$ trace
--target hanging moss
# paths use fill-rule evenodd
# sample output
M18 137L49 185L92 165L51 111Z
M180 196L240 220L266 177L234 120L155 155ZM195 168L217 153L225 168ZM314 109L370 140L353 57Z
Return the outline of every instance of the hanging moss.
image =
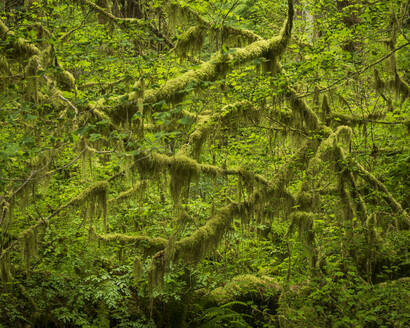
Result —
M85 190L66 204L59 209L61 210L70 206L83 206L86 208L87 216L91 223L96 215L98 214L98 217L102 216L105 232L108 228L107 215L108 210L107 203L107 197L108 189L109 185L107 181L100 181L91 186Z
M201 170L199 164L195 161L188 157L183 155L179 155L174 157L170 166L169 170L171 175L170 188L170 192L176 204L179 202L183 188L188 188L191 181L199 176Z
M188 54L194 56L199 54L202 48L204 40L204 34L205 30L199 25L190 28L182 35L180 37L175 47L176 52L179 57L186 58Z
M8 61L6 57L1 55L0 56L0 73L6 74L10 74L10 69Z
M168 167L171 161L170 157L161 154L155 153L151 153L149 154L140 154L135 157L135 165L143 179L151 177L158 177L161 172Z
M23 255L26 266L26 272L27 276L30 276L30 271L31 261L33 257L37 255L38 251L38 248L37 229L41 226L37 224L27 229L23 232L19 238L23 245Z
M342 144L348 145L350 144L353 133L352 129L350 127L346 126L340 126L336 129L335 133L336 137L336 141Z
M328 122L328 117L330 116L331 110L328 102L328 98L327 95L324 95L321 108L321 118L323 122Z
M351 196L349 192L345 187L345 178L342 173L339 177L338 186L341 206L343 210L344 214L344 220L345 232L347 236L349 243L353 237L353 219L356 215L355 211L353 207ZM344 249L348 248L348 245L345 245Z
M143 267L143 265L139 256L136 256L133 263L133 273L134 279L135 281L139 281L142 278L144 270Z
M320 96L320 89L316 84L314 89L313 96L313 103L314 107L319 108Z
M203 145L205 142L211 130L212 123L212 116L207 115L209 116L203 116L198 120L194 131L190 134L189 138L189 142L192 146L192 150L191 152L193 157L197 160L199 160L200 155Z
M291 179L297 168L307 162L309 158L317 147L317 142L310 141L300 149L298 153L278 172L272 180L272 184L268 183L265 187L255 191L249 196L247 200L237 203L233 202L219 210L208 220L205 225L197 229L192 235L183 238L175 242L173 248L174 248L173 257L166 262L180 260L186 262L197 262L207 254L213 252L218 245L224 234L228 230L231 225L233 218L240 218L244 222L249 221L251 215L256 211L260 212L263 204L280 198L284 198L294 205L295 201L285 187ZM156 260L153 263L151 274L152 277L160 280L163 273L166 269L165 260L165 256L166 250L159 252L154 256ZM274 204L269 205L274 206Z
M395 72L394 78L391 83L392 88L395 90L398 95L401 95L403 100L407 99L410 95L410 88L408 83L401 78L397 72Z
M376 69L374 69L375 85L375 87L376 91L380 92L384 90L386 85L385 84L380 77L379 71Z
M357 212L352 209L352 213L357 213L356 215L359 217L362 223L366 222L367 218L367 208L365 203L363 199L358 190L359 190L354 176L352 173L351 168L347 165L348 162L345 155L343 149L339 146L334 147L335 155L335 159L338 166L337 169L340 173L339 180L339 188L338 190L341 195L341 198L346 198L343 200L348 201L353 200L356 206ZM350 192L347 190L341 190L340 188L344 189L345 184L348 184L350 187ZM346 211L350 211L348 207L352 205L345 203ZM345 213L346 218L349 213Z
M75 80L74 76L68 71L64 70L62 71L57 73L56 76L56 80L59 86L62 90L68 91L75 90Z
M218 129L223 129L222 133L226 134L226 132L236 131L239 125L248 122L255 123L259 122L261 112L258 108L248 101L242 101L224 106L221 110L214 114L201 116L197 122L194 130L190 135L189 142L192 146L191 152L194 159L198 160L204 143L210 133Z
M181 259L185 262L197 262L203 258L207 254L209 254L215 250L219 243L219 242L226 230L231 224L233 217L231 208L226 208L212 218L209 219L205 225L198 229L191 235L176 242L175 247L175 260Z
M6 26L2 20L0 20L0 29L1 37L3 38L9 31L8 27Z
M251 31L245 29L241 29L225 25L221 28L212 24L187 5L181 5L177 0L172 2L169 2L166 8L167 10L169 21L169 25L171 29L175 29L179 25L184 25L192 21L199 25L202 29L210 32L213 39L221 38L229 44L237 47L237 43L243 40L250 41L262 40L262 38Z
M13 279L10 268L10 262L8 258L8 256L6 256L6 257L0 260L0 281L4 283L5 287L7 283Z
M317 214L311 212L297 211L290 215L291 224L289 228L289 232L293 232L297 231L300 237L308 246L312 246L314 242L313 224Z
M31 57L30 57L29 61L25 69L25 73L29 82L28 87L27 93L31 96L35 103L38 103L39 83L39 79L37 75L37 73L41 67L40 64L41 60L39 56L35 55Z
M133 187L125 191L120 193L117 197L108 201L109 203L113 203L114 202L118 204L134 196L139 193L141 194L145 189L147 185L147 180L144 180L140 182Z
M308 130L318 130L320 125L319 119L315 113L309 108L305 101L298 97L296 91L292 88L288 86L287 89L287 97L290 103L292 109L293 115L296 116L294 120L300 119L301 123L305 125Z
M18 39L14 42L13 47L15 55L19 58L27 58L31 57L35 55L39 56L41 55L41 51L34 45L29 43L25 40L22 38L16 38Z

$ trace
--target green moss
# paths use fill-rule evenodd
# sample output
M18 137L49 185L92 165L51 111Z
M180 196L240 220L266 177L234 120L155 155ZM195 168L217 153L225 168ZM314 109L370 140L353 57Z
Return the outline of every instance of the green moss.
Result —
M41 52L35 45L28 43L25 39L21 38L16 38L18 39L14 42L13 47L16 56L22 58L28 58L35 55L41 56Z
M5 37L3 36L6 35L9 31L8 27L6 26L2 20L0 20L0 29L1 37Z
M192 148L191 153L194 159L198 160L201 152L202 147L207 138L211 133L213 131L224 130L220 133L226 134L228 132L233 132L237 130L238 126L245 123L258 123L262 112L258 108L248 101L242 101L232 104L226 105L219 111L211 115L200 116L194 130L190 135L189 142Z
M410 88L408 83L400 77L398 73L396 71L395 76L392 84L394 89L395 91L396 89L397 94L401 95L403 100L407 99L410 95Z
M379 92L384 90L386 85L385 84L380 77L379 71L376 69L374 69L375 85L375 89Z
M139 281L142 277L144 272L143 265L141 261L140 257L136 256L133 263L133 274L135 281Z
M208 220L206 224L198 229L191 235L180 240L175 243L175 260L182 260L185 262L197 262L202 259L205 255L214 251L219 243L219 242L226 230L230 225L233 217L228 209L217 214L212 218Z
M204 40L204 36L205 30L199 25L190 28L182 35L180 37L175 47L176 52L179 57L184 58L188 55L197 55L201 51Z
M265 299L265 302L272 299L275 303L279 298L281 288L279 284L272 278L265 276L259 277L249 274L244 274L233 278L222 287L217 288L211 291L209 296L219 305L225 304L237 300L251 300L256 301Z
M9 74L10 72L9 64L7 58L4 56L0 55L0 73L4 73Z
M346 145L348 145L350 144L353 133L352 129L350 127L346 126L339 126L335 132L337 142L340 142Z
M306 103L303 99L299 98L295 90L288 86L287 89L287 97L290 103L291 108L294 116L294 121L299 121L302 125L304 124L307 130L312 130L314 131L319 129L320 123L319 119L316 114Z
M153 254L159 251L164 249L168 244L168 240L158 237L150 237L143 235L130 235L118 233L102 234L98 234L93 230L92 230L95 237L99 240L106 242L112 243L129 244L133 244L137 248L142 249L148 254Z
M65 70L56 74L56 80L62 90L70 91L75 89L75 79L73 75L68 71Z
M322 102L321 111L321 118L323 122L328 122L328 119L330 115L331 111L328 101L328 99L327 95L324 95Z
M109 203L113 203L114 202L118 204L134 196L139 193L143 193L147 185L147 181L145 180L143 180L135 185L135 186L125 191L120 193L117 197L108 201Z
M201 171L200 165L194 160L186 156L182 155L178 155L173 157L169 167L169 171L171 176L170 187L170 192L176 204L179 202L183 188L189 188L189 185L192 180L193 179L198 177Z
M7 282L11 281L13 277L12 276L10 268L10 262L8 256L6 256L0 260L0 281L4 283L5 287L7 283Z

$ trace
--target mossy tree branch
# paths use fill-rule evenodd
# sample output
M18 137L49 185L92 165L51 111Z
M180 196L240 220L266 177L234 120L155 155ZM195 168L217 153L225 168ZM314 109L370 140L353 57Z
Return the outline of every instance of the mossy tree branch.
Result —
M240 48L231 54L221 53L216 54L208 61L203 63L197 68L189 71L173 79L167 81L163 86L158 89L153 89L145 90L142 102L146 105L153 104L163 100L171 102L177 102L181 100L187 86L192 85L197 86L204 81L213 81L223 74L231 70L234 66L239 66L252 60L261 57L265 57L274 62L285 50L290 39L293 22L294 9L292 0L288 0L288 17L284 23L279 35L267 40L260 40L252 43L246 47ZM125 121L126 117L132 117L138 110L137 102L140 96L138 91L134 91L125 95L111 98L110 102L116 102L121 101L121 104L112 106L105 106L105 102L103 99L92 104L91 107L95 110L103 111L114 119L114 121L121 122ZM128 100L128 104L124 104L124 99Z

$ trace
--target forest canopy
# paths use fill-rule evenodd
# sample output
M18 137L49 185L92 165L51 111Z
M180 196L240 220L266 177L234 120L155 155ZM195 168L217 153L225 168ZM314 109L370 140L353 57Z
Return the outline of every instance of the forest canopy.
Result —
M410 179L409 2L405 0L171 0L0 0L0 327L281 327L406 327L410 325L409 278Z

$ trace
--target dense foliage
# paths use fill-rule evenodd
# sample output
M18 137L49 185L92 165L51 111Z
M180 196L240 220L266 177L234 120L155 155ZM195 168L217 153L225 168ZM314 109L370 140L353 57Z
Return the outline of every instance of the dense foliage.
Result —
M0 6L0 327L282 327L408 327L410 323L409 236L410 219L409 84L409 2L405 0L213 0L134 0L29 0L2 0Z

